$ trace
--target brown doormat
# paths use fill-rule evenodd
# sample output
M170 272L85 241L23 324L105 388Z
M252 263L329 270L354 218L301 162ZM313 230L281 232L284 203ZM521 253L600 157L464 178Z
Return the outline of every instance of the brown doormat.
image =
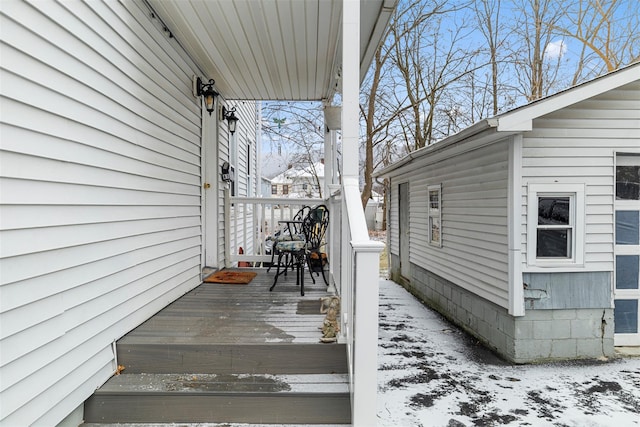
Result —
M257 274L256 272L246 271L248 272L238 271L221 270L204 279L204 282L210 283L233 284L248 284Z

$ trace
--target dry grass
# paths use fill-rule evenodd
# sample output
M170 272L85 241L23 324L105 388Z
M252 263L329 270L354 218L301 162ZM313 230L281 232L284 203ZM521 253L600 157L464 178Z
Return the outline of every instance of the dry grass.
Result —
M388 270L389 266L388 259L388 249L386 245L386 231L378 231L370 230L369 235L372 240L379 241L385 243L385 247L381 253L379 261L379 266L381 273L381 275L385 275Z

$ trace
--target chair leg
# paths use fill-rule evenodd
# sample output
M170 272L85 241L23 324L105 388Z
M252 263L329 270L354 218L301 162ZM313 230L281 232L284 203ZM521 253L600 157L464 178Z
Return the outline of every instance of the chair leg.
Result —
M322 277L326 286L329 286L329 284L326 278L324 271L324 267L322 264L321 269Z
M300 282L301 296L304 296L304 272L305 256L303 252L300 256L299 254L298 264L299 276Z
M270 272L270 270L273 265L276 250L275 249L275 242L273 246L272 245L271 256L271 262L267 270L267 272Z
M283 254L282 252L279 252L278 256L278 260L277 269L274 279L274 281L272 285L269 290L272 291L275 287L277 283L278 278L281 273L280 270L280 265ZM285 274L286 272L286 265L285 267Z
M289 260L287 264L291 271L293 272L296 268L296 254L291 254L291 258Z
M290 258L289 259L290 255L288 252L285 252L284 255L285 260L284 263L284 269L283 271L286 278L287 274L289 266ZM279 258L278 264L278 268L280 268L281 263Z

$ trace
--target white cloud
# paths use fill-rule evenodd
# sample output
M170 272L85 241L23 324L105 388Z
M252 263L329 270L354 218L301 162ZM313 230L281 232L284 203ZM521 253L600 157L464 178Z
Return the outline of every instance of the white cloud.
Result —
M556 59L564 56L567 51L567 47L566 43L562 40L558 40L548 44L545 49L545 53L548 58Z

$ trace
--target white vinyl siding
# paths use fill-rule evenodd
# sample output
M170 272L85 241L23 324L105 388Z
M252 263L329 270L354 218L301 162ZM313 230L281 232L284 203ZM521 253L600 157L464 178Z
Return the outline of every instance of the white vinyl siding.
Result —
M447 151L437 152L428 157L428 162L417 163L410 170L397 176L403 180L408 179L410 196L410 262L430 271L503 307L508 307L508 235L507 218L508 178L508 143L504 140L499 142L449 157ZM441 218L442 236L441 247L429 244L428 189L432 185L441 185ZM397 231L397 184L392 194L390 231L392 253L397 247L393 236Z
M585 242L584 267L574 267L583 271L613 271L615 172L614 165L616 152L638 152L640 145L640 131L638 119L638 104L640 97L640 84L634 83L576 104L535 120L533 130L524 134L523 143L523 187L522 234L523 268L527 271L536 271L536 267L526 267L527 235L527 186L532 183L585 184Z
M249 193L247 175L247 166L252 172L253 193L257 193L255 173L257 169L256 140L257 136L255 123L256 117L256 103L252 101L225 101L218 99L217 105L220 110L222 103L226 103L227 108L236 107L236 115L239 119L237 123L237 130L232 137L228 131L228 124L226 120L222 120L219 132L220 136L219 143L219 166L225 161L230 161L230 144L237 144L237 162L234 179L236 188L236 196L246 197ZM217 176L219 181L218 232L218 265L213 267L221 268L225 267L225 232L226 227L224 213L224 189L231 184L223 182L220 177L220 170L218 166ZM234 207L230 207L232 222L230 226L231 246L229 250L231 254L237 254L240 245L236 242L236 236L242 241L251 241L252 239L245 240L242 236L251 231L243 226L237 228L234 219ZM253 248L243 248L246 253ZM248 160L252 161L250 165L246 164ZM249 141L255 142L249 145ZM247 153L250 147L251 152Z
M141 2L4 2L0 15L2 30L2 110L0 244L0 321L2 332L0 359L0 425L55 425L86 398L115 371L112 343L170 302L200 283L201 220L200 215L200 106L191 93L191 76L198 73L175 42L161 31Z

